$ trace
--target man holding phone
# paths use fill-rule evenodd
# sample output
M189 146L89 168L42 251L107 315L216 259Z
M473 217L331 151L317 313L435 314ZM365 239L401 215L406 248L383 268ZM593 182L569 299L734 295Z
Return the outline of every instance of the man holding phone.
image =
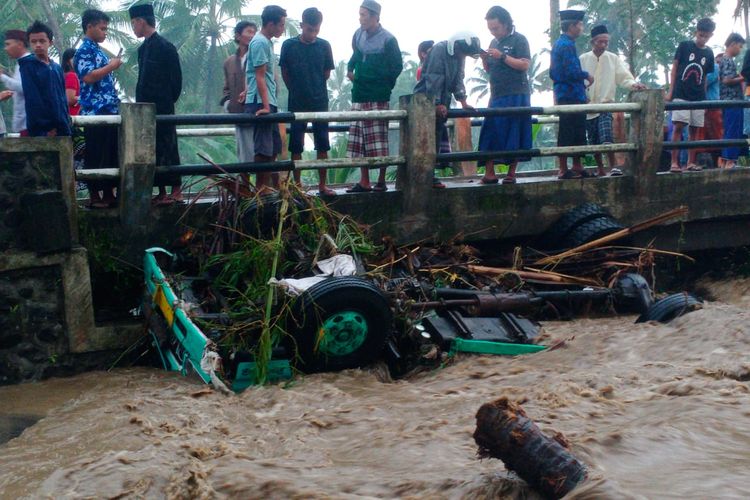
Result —
M104 12L94 9L88 9L82 13L82 26L85 37L74 58L74 68L81 82L79 103L81 108L80 115L117 115L119 111L119 100L112 73L122 65L121 58L117 57L110 60L99 45L105 40L110 19ZM85 127L86 148L85 169L114 168L118 167L119 159L118 129L114 127ZM105 208L115 206L116 202L114 194L115 182L111 181L87 182L90 198L90 208Z

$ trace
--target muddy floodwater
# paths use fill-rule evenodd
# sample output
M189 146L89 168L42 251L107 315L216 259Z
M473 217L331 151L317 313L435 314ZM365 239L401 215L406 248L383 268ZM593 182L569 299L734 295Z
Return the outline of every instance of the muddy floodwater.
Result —
M522 402L528 414L546 432L560 431L568 438L575 453L590 466L590 481L569 495L573 498L750 498L750 316L746 281L709 285L716 301L667 325L634 323L631 317L544 323L546 342L565 340L561 348L518 358L463 355L449 366L402 381L387 382L378 369L308 376L290 385L255 388L236 396L226 396L179 376L149 369L129 369L0 388L0 414L39 421L0 447L0 497L105 498L538 498L505 469L499 460L477 460L473 437L475 412L481 405L504 395Z

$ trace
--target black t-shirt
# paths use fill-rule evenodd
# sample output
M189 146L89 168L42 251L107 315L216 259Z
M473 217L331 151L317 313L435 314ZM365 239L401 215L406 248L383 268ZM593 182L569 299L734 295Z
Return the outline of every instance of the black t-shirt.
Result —
M325 71L335 69L330 43L320 38L309 44L302 42L298 36L287 40L282 45L279 64L286 72L288 77L289 102L288 103L289 111L328 111L328 93L325 76Z
M515 70L499 59L493 58L487 58L488 67L491 87L491 94L493 98L507 95L530 94L530 90L527 72ZM494 38L490 44L490 48L494 48L506 53L509 56L521 59L530 59L530 51L527 39L522 35L515 32L500 40Z
M705 86L705 80L708 74L714 71L714 58L712 50L708 47L698 48L694 41L684 41L679 44L673 59L677 61L677 72L674 90L672 97L689 101L698 101L705 100L706 96Z

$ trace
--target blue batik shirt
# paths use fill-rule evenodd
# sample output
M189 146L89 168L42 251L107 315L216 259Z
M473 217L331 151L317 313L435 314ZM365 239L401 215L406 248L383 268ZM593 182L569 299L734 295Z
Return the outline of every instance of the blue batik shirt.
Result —
M97 82L90 84L83 82L84 76L93 71L101 68L109 64L109 59L101 49L99 44L88 38L84 38L83 42L76 52L74 60L75 69L81 83L79 103L81 108L80 115L102 115L119 113L119 100L112 72Z
M557 103L571 104L586 103L587 99L584 84L584 80L589 76L588 72L582 70L579 58L576 51L574 40L568 34L562 34L553 47L551 55L550 76L554 83L553 92Z

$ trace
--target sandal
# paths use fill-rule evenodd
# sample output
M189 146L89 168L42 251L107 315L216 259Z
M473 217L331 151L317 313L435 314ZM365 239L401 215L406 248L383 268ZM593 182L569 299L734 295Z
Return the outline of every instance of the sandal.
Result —
M357 183L355 185L345 191L348 193L354 193L371 192L373 189L370 187L363 187L361 184Z
M613 167L610 171L609 176L613 177L618 176L623 176L623 172L620 168L616 167Z
M502 184L516 184L516 178L514 177L507 176L502 180Z
M700 166L696 164L691 164L688 164L685 170L691 172L698 172L703 170L704 169Z
M446 187L446 185L436 178L433 179L432 187L435 189L445 189Z
M373 191L378 192L384 192L388 190L387 184L384 182L378 182L372 189Z
M672 163L669 170L670 173L682 173L682 168L678 165L680 164Z
M483 184L497 184L499 181L497 177L492 178L482 177L480 181Z
M337 196L337 192L333 190L328 188L325 188L318 191L318 195L321 197L325 197L332 198Z
M567 170L563 173L561 174L556 177L560 180L572 179L576 178L580 178L581 177L576 177L575 173L569 170Z

